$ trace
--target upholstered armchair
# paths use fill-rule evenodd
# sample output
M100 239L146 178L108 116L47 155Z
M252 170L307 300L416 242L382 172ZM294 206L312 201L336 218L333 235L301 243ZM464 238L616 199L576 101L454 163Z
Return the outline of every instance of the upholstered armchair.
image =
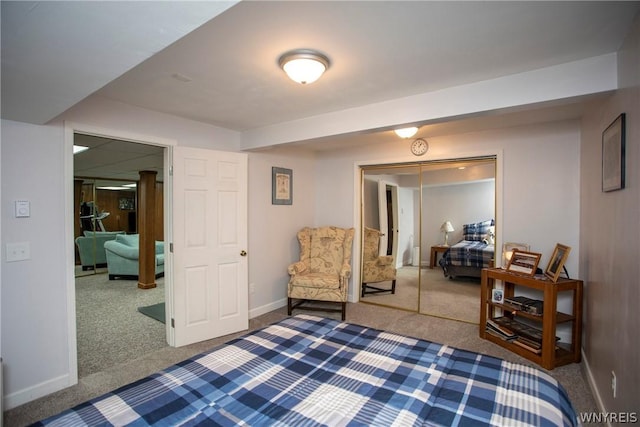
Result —
M287 268L290 278L288 286L288 314L292 315L292 310L309 301L323 301L341 303L341 308L335 309L306 305L302 308L312 310L341 312L342 320L345 320L348 285L348 280L351 275L351 257L354 228L344 229L331 226L315 228L305 227L296 234L300 245L300 260Z
M361 292L362 298L367 294L373 294L383 292L390 292L395 295L396 279L396 269L394 263L394 258L391 256L379 256L379 250L380 238L382 233L376 229L365 227L364 233L363 254L363 270ZM391 288L383 288L376 286L371 286L370 283L377 283L391 281Z
M139 278L139 234L134 234L128 235L122 234L118 234L115 239L104 243L104 247L106 254L109 281L119 278L132 280ZM156 278L161 277L164 273L164 242L155 241L155 274Z

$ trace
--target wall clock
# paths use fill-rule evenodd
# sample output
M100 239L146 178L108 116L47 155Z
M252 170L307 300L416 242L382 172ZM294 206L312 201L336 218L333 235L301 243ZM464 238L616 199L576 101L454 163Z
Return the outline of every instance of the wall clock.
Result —
M428 150L428 145L427 141L421 138L418 138L413 141L411 145L411 151L414 155L419 156L424 155Z

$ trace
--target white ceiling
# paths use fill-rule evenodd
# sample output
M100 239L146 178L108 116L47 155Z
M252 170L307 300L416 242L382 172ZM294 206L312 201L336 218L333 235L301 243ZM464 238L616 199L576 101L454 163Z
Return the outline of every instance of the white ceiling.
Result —
M583 2L430 2L424 1L326 2L264 2L248 1L236 5L101 89L97 94L119 101L235 130L247 130L340 110L541 68L613 52L618 49L638 8L638 3ZM304 87L291 82L278 67L277 60L282 53L295 48L314 48L326 54L332 62L330 69L318 82ZM189 77L192 81L185 83L173 78L174 73Z
M44 124L90 94L242 132L314 116L583 59L617 51L640 8L640 1L613 2L609 1L568 2L300 1L187 2L170 1L124 2L2 2L2 118ZM432 132L500 126L539 120L579 117L584 99L568 100L550 109L536 106L534 111L505 112L498 117L471 117L463 122L431 125ZM332 66L318 82L303 86L290 82L276 64L280 54L295 48L314 48L329 56ZM333 138L342 145L362 143L361 134ZM389 131L366 136L388 138Z

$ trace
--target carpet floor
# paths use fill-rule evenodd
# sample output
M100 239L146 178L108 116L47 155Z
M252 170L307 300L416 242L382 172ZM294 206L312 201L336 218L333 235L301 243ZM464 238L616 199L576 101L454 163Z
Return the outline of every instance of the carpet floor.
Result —
M163 348L167 347L165 325L139 312L138 307L153 305L164 301L164 278L157 279L157 288L143 289L138 288L136 280L108 280L108 274L93 274L76 278L76 318L78 357L78 376L82 378Z
M480 283L478 279L461 277L453 280L443 276L442 269L419 268L411 266L406 266L397 270L396 289L395 294L388 293L370 294L365 296L361 301L364 302L411 311L416 311L424 314L477 324L479 320ZM384 282L379 284L381 288L391 288L391 282ZM417 287L420 282L420 289Z

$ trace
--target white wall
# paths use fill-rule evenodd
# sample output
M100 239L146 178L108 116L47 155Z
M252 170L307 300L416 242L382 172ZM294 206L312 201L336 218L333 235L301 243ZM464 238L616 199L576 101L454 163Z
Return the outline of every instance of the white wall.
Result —
M2 281L2 328L1 335L4 366L4 389L7 396L5 409L68 385L73 381L73 374L69 372L70 360L68 348L70 330L67 315L67 301L64 245L65 239L63 145L63 131L61 126L38 126L3 120L2 125ZM16 262L6 262L5 244L15 242L30 242L30 259ZM26 200L30 202L31 214L30 218L14 218L14 200Z
M315 226L315 161L313 155L298 151L280 149L261 153L249 153L249 274L250 292L249 299L250 317L255 317L280 307L286 304L288 276L287 266L299 259L299 245L296 235L297 231L306 226ZM272 167L281 167L293 170L293 205L271 205L271 177Z
M423 262L429 263L430 252L429 248L433 245L442 244L444 239L444 233L439 230L444 221L451 221L455 231L448 234L448 240L449 246L463 239L463 225L491 219L495 219L495 180L479 182L469 182L461 184L451 185L423 186L423 220L422 241L425 249L422 253Z
M602 410L611 413L638 411L640 404L638 389L640 382L640 312L637 307L640 300L640 264L637 259L640 252L640 175L638 162L640 158L640 15L635 19L634 27L620 51L619 73L621 89L605 103L593 107L582 120L581 180L581 211L580 276L585 282L584 342L583 348L591 382L596 392L596 398ZM626 113L626 189L605 193L601 191L602 131L621 113ZM613 397L611 389L611 371L617 374L617 397Z

